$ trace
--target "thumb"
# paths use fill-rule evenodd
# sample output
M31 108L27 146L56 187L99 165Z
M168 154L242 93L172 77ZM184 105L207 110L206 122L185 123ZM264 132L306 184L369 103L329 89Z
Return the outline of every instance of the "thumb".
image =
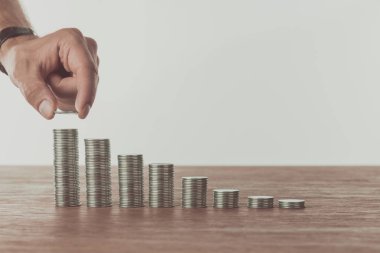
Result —
M18 86L26 99L44 118L49 119L53 119L55 111L57 107L57 102L55 97L51 90L48 86L43 80L35 78L36 79L29 79L24 82L19 82L23 85Z

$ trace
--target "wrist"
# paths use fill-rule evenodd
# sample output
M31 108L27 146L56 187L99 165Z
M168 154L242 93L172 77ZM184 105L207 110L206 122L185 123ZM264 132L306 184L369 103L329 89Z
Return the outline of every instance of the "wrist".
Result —
M23 43L30 40L36 39L38 37L35 35L20 35L22 36L13 37L8 39L1 45L0 50L0 63L5 54L6 55L9 50L15 46Z

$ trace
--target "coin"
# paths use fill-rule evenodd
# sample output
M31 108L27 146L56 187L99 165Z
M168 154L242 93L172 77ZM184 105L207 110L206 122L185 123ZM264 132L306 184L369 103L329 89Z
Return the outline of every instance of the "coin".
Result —
M56 109L55 114L76 114L79 112L73 111L67 111L57 110Z

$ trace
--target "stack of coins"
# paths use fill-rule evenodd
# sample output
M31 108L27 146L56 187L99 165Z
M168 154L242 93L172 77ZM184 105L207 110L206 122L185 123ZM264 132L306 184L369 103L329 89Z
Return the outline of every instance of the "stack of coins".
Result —
M214 207L217 208L238 208L239 206L239 190L237 189L216 189L213 191L214 199Z
M129 155L119 155L118 158L119 189L120 207L144 207L143 178L143 156L140 154L131 154Z
M61 207L65 207L80 206L80 192L79 177L78 154L78 133L77 129L53 129L54 137L54 157L55 179L55 198L56 206Z
M157 163L155 164L149 164L149 205L151 207L174 207L174 164Z
M193 176L191 177L182 177L182 207L187 208L203 208L207 207L207 184L208 178L203 176Z
M87 195L87 207L108 207L112 206L112 199L111 176L110 153L110 143L108 139L85 139L86 163L86 173Z
M248 208L273 208L273 200L274 200L273 196L248 196Z
M279 202L279 207L281 208L296 209L300 209L305 208L305 201L301 199L280 199Z

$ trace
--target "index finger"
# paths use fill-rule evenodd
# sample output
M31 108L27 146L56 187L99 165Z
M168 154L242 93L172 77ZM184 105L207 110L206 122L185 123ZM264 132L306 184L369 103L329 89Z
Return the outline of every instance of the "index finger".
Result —
M96 70L90 66L83 66L78 69L75 73L75 77L77 84L77 96L75 102L75 107L78 113L78 116L83 119L87 116L95 99L98 80L98 75Z
M86 117L93 103L95 98L98 81L98 76L97 67L91 56L91 55L84 42L74 43L70 49L67 58L67 65L68 71L72 72L74 78L76 82L77 92L75 103L75 107L78 113L78 116L82 119Z

